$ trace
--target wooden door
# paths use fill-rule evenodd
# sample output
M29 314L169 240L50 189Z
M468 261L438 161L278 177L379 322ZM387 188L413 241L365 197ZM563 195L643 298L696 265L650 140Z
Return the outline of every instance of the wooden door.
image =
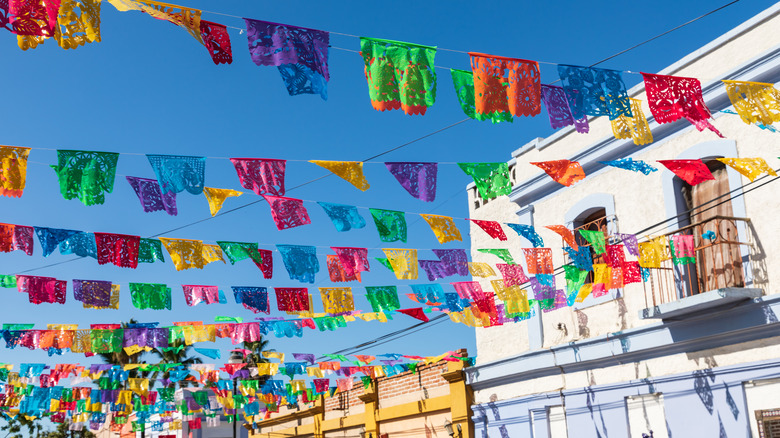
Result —
M699 287L699 291L704 292L727 287L743 287L744 281L740 249L738 241L736 222L731 220L716 218L721 216L730 217L734 216L729 194L730 190L726 165L716 160L710 160L707 164L715 179L703 182L691 188L692 207L697 210L691 217L691 222L696 225L694 231L697 253L697 268ZM705 239L701 236L709 231L714 232L717 237L713 240Z

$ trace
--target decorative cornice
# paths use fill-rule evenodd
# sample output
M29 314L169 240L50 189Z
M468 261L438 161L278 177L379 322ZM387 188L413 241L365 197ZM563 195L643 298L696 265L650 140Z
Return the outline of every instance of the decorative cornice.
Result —
M660 124L650 115L648 123L653 134L654 142L646 145L635 145L632 140L618 139L611 136L605 137L567 159L579 162L586 174L591 174L608 167L598 162L623 158L639 151L655 147L667 138L695 128L686 120L682 119L672 123ZM776 46L763 54L725 73L719 78L704 85L702 91L708 107L714 113L731 105L721 79L775 83L780 81L780 46ZM540 173L515 185L509 196L510 201L517 203L521 207L532 203L565 188L550 178L544 173ZM547 147L563 136L556 136L548 141L538 143L537 148ZM644 90L644 85L640 84L632 89L630 94L634 95Z
M467 381L474 390L478 390L546 376L572 373L591 369L608 367L681 353L703 350L776 336L780 336L780 323L774 315L780 314L780 293L735 304L730 307L714 309L696 317L653 324L558 346L547 349L534 351L466 369Z

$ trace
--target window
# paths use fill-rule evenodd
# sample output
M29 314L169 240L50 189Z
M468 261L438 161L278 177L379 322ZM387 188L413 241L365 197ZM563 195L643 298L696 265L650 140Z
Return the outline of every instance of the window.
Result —
M628 436L638 438L643 436L643 434L655 438L668 438L663 400L663 395L659 393L630 396L625 398L629 430Z
M547 420L548 424L549 438L568 438L565 410L561 404L556 406L547 406Z
M605 254L599 254L597 255L587 240L582 237L578 230L597 231L602 231L605 235L605 237L609 236L607 225L606 208L599 208L582 214L579 218L573 221L573 231L576 243L581 247L588 247L594 264L605 263ZM590 271L585 281L587 283L592 283L594 279L594 272Z
M746 382L743 383L748 412L747 417L749 422L753 437L760 438L780 438L780 400L777 395L780 390L780 379L766 379Z

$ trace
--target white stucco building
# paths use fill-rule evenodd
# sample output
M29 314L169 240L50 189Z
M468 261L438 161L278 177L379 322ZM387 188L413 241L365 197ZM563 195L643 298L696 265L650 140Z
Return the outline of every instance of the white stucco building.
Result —
M605 231L609 241L616 242L617 233L637 234L641 242L651 237L691 234L696 235L696 264L677 265L665 260L661 269L652 269L647 281L609 290L608 294L550 312L537 311L524 321L476 329L478 362L467 371L475 395L474 416L476 436L553 437L709 437L779 436L760 429L780 420L780 292L778 280L780 273L780 184L774 176L751 181L713 159L723 157L763 157L774 170L780 168L780 133L744 123L738 115L721 112L733 109L722 80L780 83L780 3L772 7L657 73L700 78L705 101L724 140L707 130L700 132L686 120L660 125L650 115L643 83L628 91L631 97L641 99L655 141L641 146L614 137L608 117L590 118L590 134L580 135L570 126L547 138L536 138L512 152L509 164L513 187L512 194L487 201L480 199L473 185L468 187L471 218L532 225L552 250L555 268L567 263L560 235L543 227L556 225ZM513 234L506 243L492 238L472 224L472 259L493 264L498 260L477 248L508 248L518 263L525 264L522 249L531 246L528 241ZM691 188L655 160L702 159L717 179ZM580 162L588 177L570 188L561 185L529 163L564 159ZM660 169L647 176L598 163L628 157L646 162ZM556 268L557 289L566 288L563 274ZM711 229L717 235L713 241L700 237ZM482 288L493 290L487 278Z

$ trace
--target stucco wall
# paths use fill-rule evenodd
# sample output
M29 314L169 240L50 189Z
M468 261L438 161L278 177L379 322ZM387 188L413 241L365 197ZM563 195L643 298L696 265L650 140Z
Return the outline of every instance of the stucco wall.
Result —
M645 147L637 147L631 157L646 161L660 169L648 176L610 167L589 175L573 187L563 188L533 203L532 223L545 241L545 246L553 248L554 266L561 266L564 260L560 237L543 226L565 223L566 213L583 198L596 192L613 195L618 232L633 233L668 217L667 203L674 202L669 193L664 193L664 181L672 178L672 174L655 161L662 159L675 159L700 143L721 140L711 131L700 132L683 120L679 124L680 130L673 135ZM540 315L544 338L544 348L590 337L600 336L652 323L638 318L638 311L647 307L644 288L648 286L641 284L628 285L620 291L621 298L588 307L588 299L581 309L566 308ZM668 69L665 73L698 77L704 85L740 64L754 58L777 44L776 31L780 18L776 13L756 27L694 60L686 59ZM775 193L780 187L778 182L747 193L739 202L744 202L746 216L751 219L753 228L749 234L756 243L752 266L760 286L768 293L778 292L770 283L772 272L780 272L780 255L772 251L780 242L776 219L780 199ZM591 119L590 134L567 134L540 150L534 147L519 149L513 153L517 185L541 172L529 162L570 158L589 146L612 136L611 127L606 117ZM780 134L745 124L738 116L718 113L713 123L726 138L736 142L737 157L764 157L772 168L779 168ZM478 365L517 355L530 349L528 326L537 322L525 321L496 327L476 329ZM509 240L505 242L494 240L472 223L472 256L474 261L499 262L495 256L476 252L477 248L509 248L516 260L524 265L521 248L531 245L506 228ZM517 216L522 207L502 196L476 209L473 189L468 191L471 218L505 222L526 223ZM488 278L480 281L486 290L493 290ZM559 289L566 283L560 274L555 280ZM639 86L634 96L646 100ZM648 104L643 102L644 113L650 115ZM749 182L745 177L739 177L744 185ZM656 233L670 230L659 228Z

